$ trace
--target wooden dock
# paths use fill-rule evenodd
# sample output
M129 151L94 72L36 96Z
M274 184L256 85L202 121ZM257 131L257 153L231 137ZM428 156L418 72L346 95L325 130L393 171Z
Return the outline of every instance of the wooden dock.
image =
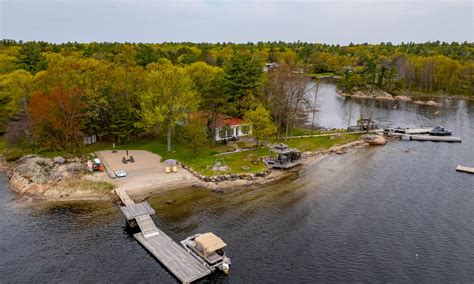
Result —
M441 136L421 135L410 135L410 140L423 141L443 142L462 142L462 140L460 137L450 136Z
M456 169L456 171L464 172L472 174L474 174L474 167L470 167L459 165L458 165Z
M413 135L402 133L397 133L391 132L393 133L387 133L386 135L394 137L400 137L400 139L405 140L423 141L444 142L462 142L462 138L453 136L441 136L421 135Z
M206 265L190 254L182 247L163 232L157 228L150 215L155 213L154 209L146 201L141 203L136 204L128 195L125 190L119 189L115 189L116 194L118 195L124 205L120 208L128 221L135 221L140 229L140 232L133 235L136 240L145 248L173 274L183 283L190 283L210 274L212 272Z

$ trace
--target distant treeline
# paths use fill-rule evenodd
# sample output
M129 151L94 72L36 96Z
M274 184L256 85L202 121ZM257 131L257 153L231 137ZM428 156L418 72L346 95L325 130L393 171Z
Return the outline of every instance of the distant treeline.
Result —
M188 113L198 110L211 114L208 124L209 135L214 135L212 125L219 113L246 118L246 112L258 110L261 116L269 115L276 125L277 133L290 131L302 105L308 103L303 95L309 91L306 74L331 72L340 76L339 87L345 91L370 88L380 88L394 92L402 90L471 96L474 92L474 43L438 42L390 44L351 44L346 46L297 42L262 42L241 44L227 43L168 43L154 44L132 43L67 43L59 44L2 40L0 44L0 131L11 141L27 141L35 146L56 149L76 148L82 143L82 135L96 134L100 139L117 141L146 132L173 134L174 125ZM263 71L264 63L279 62L279 67L267 73ZM270 134L269 127L261 133Z

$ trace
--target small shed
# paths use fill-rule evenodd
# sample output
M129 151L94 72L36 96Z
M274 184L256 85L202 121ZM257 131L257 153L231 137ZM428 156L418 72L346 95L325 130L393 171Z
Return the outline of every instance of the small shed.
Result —
M84 145L88 145L93 144L97 142L97 136L94 134L90 135L84 135L83 138L83 143Z

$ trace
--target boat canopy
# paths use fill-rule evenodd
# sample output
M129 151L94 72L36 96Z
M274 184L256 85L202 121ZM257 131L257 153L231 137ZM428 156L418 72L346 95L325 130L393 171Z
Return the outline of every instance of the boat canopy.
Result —
M196 248L200 250L206 256L211 253L215 252L217 250L224 248L227 244L223 242L223 240L212 233L208 232L200 235L195 238Z

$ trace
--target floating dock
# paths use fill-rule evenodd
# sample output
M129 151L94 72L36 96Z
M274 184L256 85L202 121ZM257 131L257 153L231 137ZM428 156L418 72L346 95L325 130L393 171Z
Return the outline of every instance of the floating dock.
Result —
M211 270L206 265L190 254L181 246L164 233L164 232L157 228L150 215L155 214L155 210L146 201L136 204L128 195L125 190L119 189L115 189L116 194L118 195L124 205L120 209L124 214L129 224L135 224L140 228L140 232L133 235L136 240L144 247L172 273L183 283L190 283L210 274Z
M462 142L462 140L460 137L450 136L440 136L422 135L411 135L409 136L410 140L423 141L443 142Z
M474 167L470 167L459 165L458 165L456 169L456 171L464 172L472 174L474 174Z

